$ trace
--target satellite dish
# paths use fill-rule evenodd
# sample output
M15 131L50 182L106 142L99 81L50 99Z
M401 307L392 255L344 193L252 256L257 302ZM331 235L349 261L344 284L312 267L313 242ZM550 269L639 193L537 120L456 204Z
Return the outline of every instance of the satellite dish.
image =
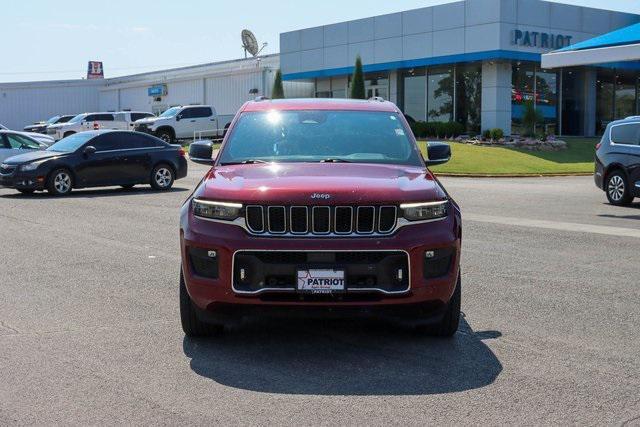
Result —
M263 43L262 47L259 47L258 42L254 34L250 30L244 29L241 33L241 37L243 45L243 48L245 52L245 59L247 56L247 52L255 58L267 45L267 43Z

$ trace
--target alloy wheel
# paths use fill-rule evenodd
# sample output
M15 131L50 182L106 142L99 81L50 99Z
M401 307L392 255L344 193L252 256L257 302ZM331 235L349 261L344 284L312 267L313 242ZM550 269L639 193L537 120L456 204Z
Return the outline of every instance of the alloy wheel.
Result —
M624 181L620 175L614 175L609 181L608 188L608 192L611 199L617 202L621 201L623 199L625 191L625 186Z
M71 187L71 179L70 175L66 172L59 172L54 179L54 186L57 192L61 194L64 194L70 191Z
M162 167L158 169L157 169L154 177L155 181L159 187L164 188L165 188L171 184L172 178L172 173L169 169Z

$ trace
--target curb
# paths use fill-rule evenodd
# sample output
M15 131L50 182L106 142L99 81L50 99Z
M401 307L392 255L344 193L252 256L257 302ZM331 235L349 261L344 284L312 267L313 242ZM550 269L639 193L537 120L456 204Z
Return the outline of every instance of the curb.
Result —
M562 173L540 174L465 174L447 173L443 173L431 172L435 175L439 177L479 178L536 178L559 177L581 177L592 176L594 173Z

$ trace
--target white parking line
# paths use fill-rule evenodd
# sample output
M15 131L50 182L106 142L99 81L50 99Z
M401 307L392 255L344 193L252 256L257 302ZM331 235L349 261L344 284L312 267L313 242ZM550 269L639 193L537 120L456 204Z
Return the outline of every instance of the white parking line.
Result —
M540 228L564 231L598 234L625 237L640 238L640 229L636 229L620 227L605 226L589 224L576 223L520 218L472 214L463 214L463 221L470 221L509 225L518 226Z

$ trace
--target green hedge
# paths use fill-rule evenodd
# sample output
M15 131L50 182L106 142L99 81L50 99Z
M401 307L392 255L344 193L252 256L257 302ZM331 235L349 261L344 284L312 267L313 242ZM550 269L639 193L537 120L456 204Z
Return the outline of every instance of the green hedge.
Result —
M456 122L428 122L418 121L411 124L412 130L416 138L426 138L430 137L443 138L454 138L464 133L465 133L465 126Z

